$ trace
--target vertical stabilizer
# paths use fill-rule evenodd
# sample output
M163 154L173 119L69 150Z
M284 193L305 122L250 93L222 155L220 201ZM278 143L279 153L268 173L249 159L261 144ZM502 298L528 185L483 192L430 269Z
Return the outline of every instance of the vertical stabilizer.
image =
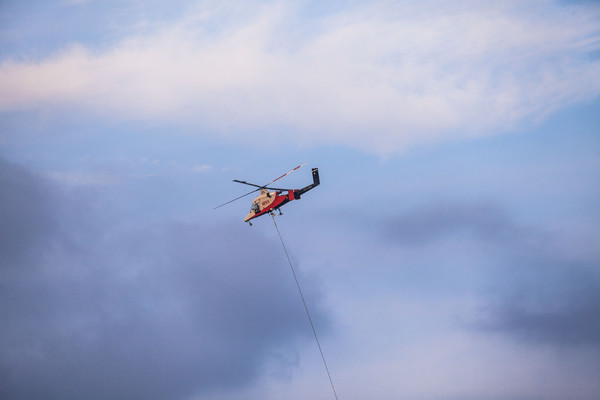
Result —
M313 168L312 171L313 179L313 183L312 187L318 186L320 184L320 180L319 175L318 168Z
M313 184L307 186L301 189L295 190L294 193L294 198L296 199L300 199L300 196L306 192L312 189L320 184L320 180L318 170L318 168L313 168L312 171L313 180Z

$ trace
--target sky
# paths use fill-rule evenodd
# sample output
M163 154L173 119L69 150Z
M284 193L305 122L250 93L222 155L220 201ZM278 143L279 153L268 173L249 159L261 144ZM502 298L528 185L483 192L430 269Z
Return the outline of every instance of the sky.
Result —
M276 219L300 283L340 400L590 400L600 398L600 61L600 3L593 1L540 0L458 1L274 1L54 0L0 0L0 396L4 399L118 399L183 400L334 399L334 395L273 221L267 215L245 225L252 195L216 210L212 208L248 191L232 179L264 184L302 163L307 165L278 182L283 187L300 188L312 182L310 168L319 167L321 185L284 207Z

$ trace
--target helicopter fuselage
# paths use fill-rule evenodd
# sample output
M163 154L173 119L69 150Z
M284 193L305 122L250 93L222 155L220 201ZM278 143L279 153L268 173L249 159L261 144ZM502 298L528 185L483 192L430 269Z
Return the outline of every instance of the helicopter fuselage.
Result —
M286 194L281 194L275 190L271 192L266 189L262 189L261 194L253 200L250 212L248 214L244 219L244 222L247 222L254 218L258 217L271 211L279 209L282 206L290 201L294 200L294 190L288 190Z

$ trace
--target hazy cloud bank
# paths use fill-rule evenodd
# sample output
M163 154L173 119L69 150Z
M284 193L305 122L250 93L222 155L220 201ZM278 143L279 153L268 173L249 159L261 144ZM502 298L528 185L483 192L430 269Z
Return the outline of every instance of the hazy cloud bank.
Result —
M278 246L254 232L226 225L210 228L196 223L180 224L166 222L149 226L136 226L114 217L107 204L97 208L79 191L66 191L20 167L1 161L0 168L2 190L0 198L0 244L0 321L0 396L6 399L33 399L47 396L66 399L93 399L142 397L148 399L185 398L195 394L243 386L257 378L268 359L286 368L286 356L299 340L310 339L310 332L294 286ZM327 325L323 312L315 304L313 314L323 327Z

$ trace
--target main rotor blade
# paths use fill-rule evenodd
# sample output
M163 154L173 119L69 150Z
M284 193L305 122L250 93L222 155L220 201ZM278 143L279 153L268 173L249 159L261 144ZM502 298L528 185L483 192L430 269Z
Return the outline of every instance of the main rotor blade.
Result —
M305 162L279 177L268 183L264 185L258 185L235 179L233 181L235 182L244 184L252 186L259 188L267 188L267 186L284 177L293 172L301 167L307 163ZM271 188L269 189L276 190L288 190L286 189L281 189Z
M222 204L215 207L212 209L216 209L233 202L246 196L259 190L260 190L260 186L259 188L251 191L234 199Z
M291 173L295 171L307 163L305 161L304 163L298 166L286 173L270 182L262 186L263 187L265 187L286 176Z
M295 189L283 188L277 188L266 186L262 186L246 182L244 181L234 180L232 181L236 182L252 186L256 187L260 189L278 190L282 191L293 190Z
M234 199L222 204L215 207L212 209L216 209L242 198L263 188L274 190L289 190L287 189L267 188L267 186L295 171L306 164L305 162L270 182L262 186L238 180L232 180L235 182L257 187L257 189L251 191Z
M277 188L266 186L262 186L246 182L247 181L233 180L235 182L244 184L256 187L260 189L266 189L280 191L284 191L293 190L295 189L283 188Z
M294 190L296 189L284 188L278 188L268 187L266 186L263 188L276 191L287 191Z
M244 184L252 186L259 188L263 188L265 186L262 186L246 182L247 181L233 180L235 182Z

